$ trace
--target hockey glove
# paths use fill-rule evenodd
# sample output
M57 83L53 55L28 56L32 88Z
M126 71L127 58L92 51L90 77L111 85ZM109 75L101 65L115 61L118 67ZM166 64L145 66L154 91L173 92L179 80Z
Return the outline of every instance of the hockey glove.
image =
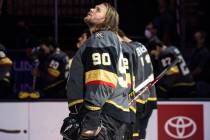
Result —
M86 103L85 107L83 107L81 111L82 111L83 117L81 123L80 139L89 139L93 138L97 136L101 130L102 126L102 123L100 118L101 110L93 110L95 111L87 109L87 105L89 103ZM88 105L89 107L90 105L90 104Z
M71 113L70 116L64 119L63 124L61 128L60 132L63 137L68 140L75 140L77 139L80 127L80 124L76 116L72 115Z
M69 117L68 117L64 119L63 124L61 128L60 132L63 137L68 140L76 140L78 138L80 127L79 115L78 110L80 107L80 105L76 105L74 106L73 106L69 108L70 112Z

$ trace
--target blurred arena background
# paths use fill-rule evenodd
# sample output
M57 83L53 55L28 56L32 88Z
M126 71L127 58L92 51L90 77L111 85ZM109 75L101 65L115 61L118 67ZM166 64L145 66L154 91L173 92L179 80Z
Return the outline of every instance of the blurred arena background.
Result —
M12 87L11 94L7 97L0 97L0 110L1 114L0 121L0 140L34 140L41 139L62 140L59 131L63 119L68 113L66 99L47 98L38 100L30 99L20 100L17 95L21 91L30 91L33 87L33 78L31 74L32 67L28 60L28 51L37 46L39 39L45 37L52 36L61 49L67 53L71 58L77 50L76 43L82 32L87 28L83 21L83 18L91 7L98 3L104 2L104 0L0 0L0 43L4 45L7 50L8 55L13 62L11 73L12 79ZM206 0L115 0L106 0L106 2L110 2L117 10L120 16L120 26L129 37L146 44L146 39L144 35L145 27L148 23L159 16L160 8L166 6L175 20L172 27L175 34L172 39L173 44L179 48L187 62L190 61L193 48L193 33L198 30L203 30L206 34L206 44L208 51L210 46L209 36L210 30L210 24L208 19L209 15L209 6ZM210 135L208 132L209 128L210 108L210 93L207 95L201 95L194 98L160 98L158 102L158 110L154 112L150 119L148 131L148 136L147 140L210 140ZM5 91L1 90L0 95ZM167 111L167 114L162 113Z

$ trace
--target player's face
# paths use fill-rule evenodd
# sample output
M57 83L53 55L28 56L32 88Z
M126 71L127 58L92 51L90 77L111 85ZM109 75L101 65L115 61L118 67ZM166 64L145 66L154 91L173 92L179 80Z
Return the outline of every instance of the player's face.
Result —
M154 28L152 23L150 23L146 26L145 31L145 35L147 39L150 39L155 35L156 31Z
M157 59L159 57L161 50L162 49L158 46L156 46L156 48L152 50L151 50L150 54L156 57Z
M49 54L50 52L49 46L48 48L45 44L41 44L40 47L44 54L45 55Z
M107 7L103 4L98 4L100 5L96 5L95 8L91 8L87 15L84 19L85 22L90 25L96 25L100 24L104 22L107 11Z
M198 43L199 44L204 42L204 38L203 40L202 35L200 32L196 32L194 35L194 38L197 44Z

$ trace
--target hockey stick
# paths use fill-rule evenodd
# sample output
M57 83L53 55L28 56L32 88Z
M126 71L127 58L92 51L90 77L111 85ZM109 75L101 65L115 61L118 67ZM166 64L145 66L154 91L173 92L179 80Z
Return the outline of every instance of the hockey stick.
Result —
M181 61L178 57L177 59L176 59L161 72L154 80L152 80L153 78L152 74L148 79L147 79L135 88L129 95L132 94L136 94L134 93L140 92L129 102L129 106L130 105L140 97L138 96L140 96L145 92L148 90L154 85L166 74L169 69Z
M32 91L35 91L36 85L37 76L35 76L33 75L32 87ZM34 60L34 68L37 69L39 65L39 63L40 63L38 59Z

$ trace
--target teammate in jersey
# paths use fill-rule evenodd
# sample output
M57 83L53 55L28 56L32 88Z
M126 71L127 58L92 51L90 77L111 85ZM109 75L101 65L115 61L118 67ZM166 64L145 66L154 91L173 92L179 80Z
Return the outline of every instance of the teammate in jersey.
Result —
M156 90L154 85L151 89L148 90L140 96L138 100L136 100L136 110L137 108L136 117L136 123L134 127L133 138L134 140L137 139L145 139L146 135L146 130L148 123L150 117L153 111L153 109L156 109L157 98L156 97ZM134 68L135 82L136 87L146 80L150 81L154 80L154 77L153 68L149 54L145 46L142 44L141 43L132 41L128 44L133 48L136 55L136 58L134 63L136 64Z
M3 46L5 45L0 44L0 98L12 98L12 93L11 78L11 74L12 60L7 56L7 52L5 47Z
M35 86L32 92L24 92L19 94L19 98L27 98L28 96L31 98L42 98L49 98L53 99L57 98L64 99L66 98L66 92L65 88L69 70L69 59L68 55L59 49L56 44L52 38L45 38L41 40L40 41L39 46L35 48L32 54L31 59L33 65L32 74L35 78L36 76Z
M179 58L181 61L176 65L169 69L169 70L165 76L157 83L157 93L158 97L164 97L168 98L172 97L176 98L177 97L193 97L197 94L195 92L196 88L195 83L193 79L189 69L185 62L185 61L180 51L174 46L168 46L164 45L164 43L160 41L152 41L154 42L150 42L151 54L155 57L157 64L158 67L155 67L158 74L162 71L176 59Z
M78 42L76 43L76 47L79 48L86 42L86 39L87 41L90 36L90 32L89 29L85 29L87 30L84 30L82 34L78 37ZM72 59L74 58L70 58L69 63L71 67Z
M119 34L123 40L125 45L122 46L124 46L125 54L130 54L131 59L129 62L131 63L129 68L131 69L130 72L132 76L130 76L131 82L133 86L132 88L134 88L139 85L146 80L151 81L154 79L153 68L150 57L146 48L143 44L139 43L140 42L133 41L127 37L126 36L123 32L119 30ZM135 121L136 121L133 125L131 129L132 135L130 139L137 140L141 139L145 139L146 135L146 130L150 116L151 116L152 112L156 107L156 100L157 102L155 86L154 88L154 86L149 90L147 91L139 97L136 101L132 103L130 107L131 111L131 113L135 113ZM130 95L131 100L139 93L135 93L135 94Z
M126 123L130 123L130 116L128 102L127 84L126 77L126 72L123 61L122 49L117 33L119 21L119 17L117 11L108 3L97 4L94 8L91 8L84 20L89 27L92 35L89 38L77 52L73 58L72 64L70 70L70 75L67 84L67 96L69 104L70 113L68 117L65 119L61 129L61 134L67 139L77 139L106 140L110 139L115 140L123 140L122 129Z

